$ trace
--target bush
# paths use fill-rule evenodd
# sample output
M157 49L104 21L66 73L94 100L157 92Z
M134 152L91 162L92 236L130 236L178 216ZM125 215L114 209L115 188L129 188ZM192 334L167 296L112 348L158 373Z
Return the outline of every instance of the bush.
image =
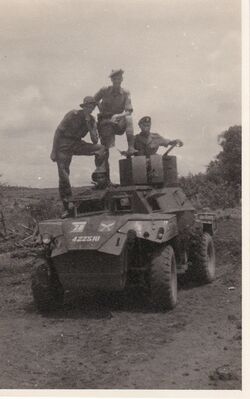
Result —
M40 200L36 202L31 202L25 206L27 212L32 218L33 219L39 222L39 221L49 219L56 218L60 216L61 210L59 206L58 207L58 202L53 199L49 198L45 199L40 199Z
M233 126L218 136L218 141L222 148L222 151L216 156L214 160L210 162L205 173L200 173L196 175L191 174L186 177L180 177L180 184L187 196L197 208L208 207L213 209L218 208L223 208L234 207L239 205L241 197L241 126Z
M190 175L187 177L181 177L179 180L180 185L187 196L191 201L196 208L208 207L212 209L221 208L236 207L239 203L239 194L235 188L231 186L224 182L218 183L213 182L204 174L199 174L197 175Z

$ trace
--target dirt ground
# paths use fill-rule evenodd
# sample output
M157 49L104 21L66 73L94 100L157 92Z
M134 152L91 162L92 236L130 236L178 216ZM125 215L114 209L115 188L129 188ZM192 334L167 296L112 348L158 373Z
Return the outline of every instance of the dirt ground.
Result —
M33 303L30 287L30 274L32 266L32 258L11 257L11 253L0 255L0 383L0 389L195 389L241 389L241 219L229 216L220 220L215 240L217 255L217 278L212 284L200 287L184 283L180 284L177 308L168 313L156 313L141 294L134 292L106 297L92 298L87 301L68 293L62 310L43 316L37 311Z

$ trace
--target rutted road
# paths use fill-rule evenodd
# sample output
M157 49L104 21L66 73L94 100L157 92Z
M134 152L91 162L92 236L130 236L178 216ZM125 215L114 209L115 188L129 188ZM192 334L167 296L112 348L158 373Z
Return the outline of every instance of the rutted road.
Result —
M24 260L1 255L0 262L0 353L1 362L0 389L54 388L63 389L241 389L241 293L240 236L241 222L238 218L219 221L219 228L216 235L217 263L217 278L212 284L200 287L184 285L180 286L178 306L172 311L167 313L156 313L139 293L128 293L124 295L112 295L85 302L80 298L73 298L68 295L63 309L44 317L35 310L30 289L31 260Z

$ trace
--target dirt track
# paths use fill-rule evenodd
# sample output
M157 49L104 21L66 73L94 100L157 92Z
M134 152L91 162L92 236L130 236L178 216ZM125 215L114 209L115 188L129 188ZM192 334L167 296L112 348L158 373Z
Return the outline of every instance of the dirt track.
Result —
M1 361L0 384L1 389L55 388L60 389L241 389L241 293L240 236L241 222L238 218L219 221L219 228L215 238L217 253L217 278L212 284L200 287L183 284L179 290L179 305L172 311L164 314L155 312L140 294L128 293L124 296L118 295L86 301L68 295L63 309L47 316L43 316L37 312L33 304L30 288L31 259L10 258L6 255L0 256L0 357Z

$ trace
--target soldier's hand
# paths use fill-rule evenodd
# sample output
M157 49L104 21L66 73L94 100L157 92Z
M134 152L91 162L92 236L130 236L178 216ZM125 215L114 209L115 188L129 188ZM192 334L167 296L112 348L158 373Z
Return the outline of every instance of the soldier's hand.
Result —
M50 159L54 162L55 162L57 157L56 158L56 154L53 150L50 155Z
M131 157L132 155L136 155L138 154L138 150L134 149L129 149L126 151L122 151L118 150L122 156Z
M183 146L183 142L181 140L177 139L176 141L176 145L179 147L182 147Z
M113 123L117 122L118 117L117 114L114 114L111 118L111 122L115 122Z
M183 146L183 142L181 140L177 139L175 140L173 140L168 144L173 145L179 147Z
M155 151L157 151L159 147L160 146L156 143L151 143L149 146L150 150Z
M118 150L122 156L127 156L127 154L128 156L127 151L123 150L122 151Z

